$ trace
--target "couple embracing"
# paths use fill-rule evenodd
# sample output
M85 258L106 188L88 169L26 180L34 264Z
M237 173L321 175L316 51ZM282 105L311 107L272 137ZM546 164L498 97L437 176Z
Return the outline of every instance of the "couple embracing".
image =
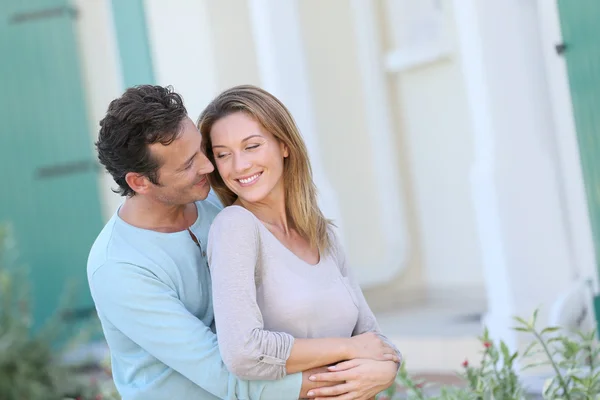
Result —
M262 89L247 85L234 87L220 94L206 107L195 124L188 115L181 96L166 87L146 85L130 88L111 103L101 123L96 147L100 161L113 178L124 201L100 233L90 252L87 269L90 289L111 354L113 378L123 400L195 399L290 400L301 398L349 400L367 400L393 384L402 356L381 333L375 318L351 272L332 222L326 219L319 208L306 146L289 111L277 98Z

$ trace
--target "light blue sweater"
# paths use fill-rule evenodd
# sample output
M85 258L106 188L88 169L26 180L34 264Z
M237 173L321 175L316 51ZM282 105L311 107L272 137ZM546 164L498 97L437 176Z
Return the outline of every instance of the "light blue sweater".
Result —
M87 266L89 284L107 342L110 348L114 381L124 400L161 400L170 399L211 400L215 399L282 400L298 399L302 382L302 374L294 374L277 381L243 381L229 372L222 361L214 331L214 322L210 276L204 251L210 224L222 207L213 196L207 201L197 202L198 219L190 228L201 243L200 249L187 232L163 233L136 228L126 223L115 214L100 233L91 250Z

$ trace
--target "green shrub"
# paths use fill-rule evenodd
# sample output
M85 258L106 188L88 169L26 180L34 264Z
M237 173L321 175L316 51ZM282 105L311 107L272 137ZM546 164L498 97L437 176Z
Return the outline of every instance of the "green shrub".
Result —
M60 362L61 353L82 343L91 332L84 330L81 337L74 338L57 347L61 341L65 326L60 317L60 311L38 332L32 333L31 291L29 286L27 269L18 263L17 251L10 228L6 225L0 225L0 400L62 400L68 395L81 400L111 399L109 392L105 397L99 385L93 382L83 381L75 371Z
M407 372L405 364L400 370L397 379L397 385L379 395L378 399L392 399L399 395L397 387L402 387L405 392L404 397L408 399L471 400L515 400L526 399L531 396L527 394L515 368L517 361L522 367L520 371L538 367L546 367L553 371L552 376L545 383L542 395L545 400L600 400L600 353L595 331L586 334L582 333L563 332L560 327L547 327L540 330L537 326L537 309L529 321L516 317L515 330L529 335L531 339L522 354L510 352L508 347L503 341L497 342L493 341L486 328L480 339L482 350L481 362L475 366L470 365L467 359L463 364L463 370L457 374L463 379L464 385L457 387L441 387L438 394L434 396L427 396L426 391L429 386L423 381L415 381Z

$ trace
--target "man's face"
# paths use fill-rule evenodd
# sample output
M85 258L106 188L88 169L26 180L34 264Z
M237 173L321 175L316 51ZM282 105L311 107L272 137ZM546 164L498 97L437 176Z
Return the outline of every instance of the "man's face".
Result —
M201 135L191 119L186 117L180 124L181 131L176 140L166 146L159 143L153 144L149 146L151 154L157 159L160 165L158 172L158 185L152 185L148 195L163 203L171 205L183 205L206 199L210 189L207 177L215 168L202 151L201 142Z

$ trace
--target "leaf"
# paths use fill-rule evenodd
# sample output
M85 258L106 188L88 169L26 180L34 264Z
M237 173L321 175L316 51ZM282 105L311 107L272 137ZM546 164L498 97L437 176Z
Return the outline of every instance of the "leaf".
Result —
M547 395L552 391L555 384L556 377L554 377L546 380L543 387L543 393L545 398L550 396Z
M548 365L548 362L546 361L542 361L544 362L539 362L528 364L521 368L522 371L526 371L525 370L537 367Z
M510 358L509 360L511 367L514 361L518 356L518 352L515 352Z
M504 360L507 361L510 359L510 353L508 347L505 343L504 341L500 341L500 347Z
M529 327L530 326L528 322L526 322L523 318L516 316L514 317L513 318L513 319L525 326Z
M524 351L523 356L524 357L528 357L533 350L538 344L538 342L534 341L528 345Z
M540 335L543 335L548 333L552 333L560 330L562 328L555 326L545 327L541 332Z
M531 327L535 327L538 315L538 313L539 309L536 309L533 314L530 325Z
M570 378L575 382L580 384L584 384L584 380L579 377L576 375L570 375Z

